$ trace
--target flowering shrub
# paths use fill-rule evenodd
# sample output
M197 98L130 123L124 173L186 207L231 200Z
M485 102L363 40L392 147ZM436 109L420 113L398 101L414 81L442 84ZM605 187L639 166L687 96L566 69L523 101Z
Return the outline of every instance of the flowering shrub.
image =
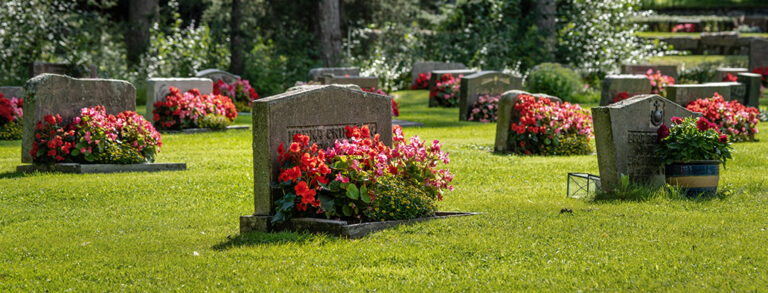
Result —
M528 95L521 95L514 107L514 111L518 113L519 121L510 123L509 143L511 152L520 154L559 155L571 155L588 154L592 152L589 142L592 136L592 121L590 112L581 108L578 104L571 104L567 102L559 104L546 98L538 98Z
M672 32L674 33L679 32L697 32L698 28L696 24L692 23L687 23L685 24L678 24L673 27L671 31Z
M206 126L221 126L225 127L233 122L237 115L237 110L229 97L215 94L211 95L201 95L197 89L193 89L187 92L182 94L178 88L174 87L170 87L170 92L163 101L154 103L153 118L156 127L162 129L173 129L200 128ZM222 126L221 123L203 123L203 118L210 115L215 115L225 117L228 122Z
M239 78L235 83L228 84L222 80L218 80L213 86L213 94L226 96L230 98L234 104L237 111L240 112L250 112L252 102L260 97L253 87L250 85L248 80L243 80Z
M379 140L379 135L371 137L369 128L365 126L359 128L348 126L346 130L347 139L335 142L334 146L324 151L318 149L316 144L310 145L308 136L296 134L288 150L281 144L277 149L281 168L279 184L284 196L276 202L276 212L271 222L280 223L295 215L311 216L321 214L329 218L353 219L357 221L400 219L434 214L434 201L442 199L444 190L452 190L451 183L453 176L447 169L437 169L438 162L449 163L448 154L441 151L439 141L434 141L431 146L427 146L416 136L407 141L403 137L401 128L394 127L394 146L390 149ZM398 193L403 190L418 191L413 193Z
M458 95L460 86L460 80L464 76L460 74L456 79L450 74L444 74L440 79L436 81L435 87L431 89L430 94L430 99L435 100L438 105L445 107L454 107L458 105L459 99Z
M754 69L753 68L753 73L756 73L761 75L762 77L762 83L764 87L768 86L768 67L758 67Z
M469 114L468 121L493 122L497 120L497 114L498 104L501 94L493 96L487 95L480 95L477 100L472 107Z
M670 126L663 124L657 129L657 133L660 144L656 150L656 154L663 164L670 164L674 162L688 162L698 160L719 160L725 165L726 160L731 158L731 152L732 148L726 135L720 133L717 126L705 117L701 117L697 119L691 117L684 119L677 117L672 117Z
M646 76L649 80L652 88L651 93L660 95L666 97L666 87L670 85L675 85L675 80L671 76L662 75L658 70L654 75L653 70L649 69L646 74Z
M701 113L716 126L719 132L727 134L730 139L735 142L744 141L752 141L756 140L755 135L758 132L757 125L759 121L759 112L757 108L744 106L737 101L730 101L726 102L723 97L716 92L714 96L715 97L695 100L688 104L686 108L691 111Z
M424 89L428 89L430 78L431 80L431 72L428 72L424 73L419 73L419 74L418 78L414 81L410 88L412 90Z
M631 95L627 92L620 92L620 94L619 92L615 98L614 96L613 103L617 103L618 102L629 98L630 96Z
M724 82L736 82L738 81L738 77L732 74L728 73L727 73L725 77L721 80Z
M395 117L399 117L399 105L395 100L394 98L391 98L391 115ZM360 88L364 91L386 96L390 96L387 93L380 89L373 87L375 88Z
M22 128L21 124L23 116L23 99L17 99L15 96L10 99L5 98L1 92L0 94L0 140L17 140L21 138L22 132Z
M65 124L60 115L46 115L43 120L36 123L35 138L30 153L36 163L76 162L81 163L103 163L126 164L148 162L153 162L162 145L161 136L149 122L133 111L125 111L116 116L107 114L103 105L81 109L81 114L73 119L71 123Z

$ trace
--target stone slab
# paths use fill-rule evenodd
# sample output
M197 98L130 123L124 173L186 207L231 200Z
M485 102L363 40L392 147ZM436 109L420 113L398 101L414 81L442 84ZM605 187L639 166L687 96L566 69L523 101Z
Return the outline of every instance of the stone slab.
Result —
M5 97L5 98L9 99L13 97L19 98L19 99L23 98L23 87L13 86L0 86L0 93L2 93Z
M68 163L59 163L51 165L38 165L34 164L17 166L17 172L23 173L46 172L71 173L78 174L107 173L136 172L150 172L173 171L182 171L187 169L186 163L153 163L131 164L90 164Z
M630 96L650 94L651 90L650 80L644 75L635 74L637 75L609 75L605 77L602 85L600 105L603 106L613 103L614 98L621 92L627 92Z
M735 83L721 82L716 83L694 84L677 84L666 87L667 95L668 99L685 107L688 103L701 98L709 98L713 97L715 93L719 93L725 100L731 100L731 87L737 86Z
M547 98L557 103L562 103L561 99L549 95L537 93L538 94L532 94L524 91L516 90L511 90L501 95L497 112L497 125L494 149L495 152L502 153L509 151L508 141L509 139L509 132L511 123L517 123L520 119L514 110L514 106L517 102L520 95L530 95L537 98Z
M749 65L750 71L760 67L768 67L768 39L764 38L753 38L750 43L749 56Z
M213 132L231 130L249 130L251 126L245 125L233 125L220 130L207 128L190 128L179 130L160 130L161 133L200 133Z
M427 61L425 62L415 62L412 67L412 82L418 79L419 74L424 73L429 73L435 70L457 70L468 69L464 64L455 62L441 62Z
M66 76L53 74L44 74L31 78L24 87L24 103L23 108L22 163L32 163L30 152L34 139L35 124L42 120L45 115L51 115L60 114L64 121L70 121L75 117L79 115L82 108L100 105L105 107L107 113L115 115L126 110L135 111L135 103L136 91L133 85L126 81L105 79L77 79Z
M459 121L467 121L472 107L477 101L478 96L483 94L494 95L498 95L507 91L517 89L522 89L522 77L515 76L496 71L483 71L465 76L461 79L459 99Z
M370 222L351 224L346 221L317 218L294 218L289 220L286 224L279 227L272 227L269 223L269 217L249 215L240 217L240 234L255 232L277 231L282 230L298 232L322 233L343 238L359 239L371 233L402 225L408 225L433 220L477 215L479 213L463 212L437 212L435 216L406 220L397 220L378 222Z
M192 89L197 88L201 94L208 94L212 93L213 85L213 81L208 78L150 78L145 82L146 100L146 116L150 122L153 122L152 118L153 104L156 102L164 100L169 93L170 87L177 87L182 93Z
M222 80L227 83L230 84L234 83L240 79L241 77L238 75L233 74L223 70L215 69L206 69L201 71L196 72L195 76L198 77L211 79L215 84L218 80Z
M750 71L746 68L728 68L724 67L722 68L718 68L715 75L714 80L711 82L723 82L728 73L735 76L739 73L745 72L749 72Z
M665 184L664 169L655 155L655 149L658 144L656 131L662 123L669 124L672 117L699 117L700 113L694 113L675 103L658 95L640 95L606 106L602 106L591 109L594 128L599 170L602 190L607 192L615 189L618 185L622 175L628 175L631 182L638 184L648 184L658 186Z
M737 76L739 83L744 85L744 92L743 103L744 105L759 108L759 100L761 92L761 81L762 77L760 74L750 73L738 73Z
M665 65L643 64L637 64L633 65L622 65L622 74L640 74L645 75L650 68L653 72L660 71L661 74L669 76L677 80L678 74L678 65Z
M320 77L322 84L339 84L346 85L350 84L359 86L359 87L368 89L373 88L379 88L379 80L377 77L355 76L348 76L325 75Z
M320 77L327 74L341 76L360 76L360 69L357 67L326 67L324 68L314 68L309 71L308 74L309 81L319 81Z
M276 182L279 170L277 148L281 143L288 147L294 134L299 133L308 135L311 143L317 143L321 150L331 146L336 139L345 139L345 127L349 125L369 125L372 135L378 133L382 142L388 146L392 146L392 130L391 101L390 97L364 92L356 85L323 85L319 86L297 86L284 93L256 100L252 103L253 123L254 202L254 215L267 216L274 212L273 204L278 196L271 188L271 182Z
M423 127L425 123L411 121L394 119L393 118L392 123L393 125L397 125L401 127Z

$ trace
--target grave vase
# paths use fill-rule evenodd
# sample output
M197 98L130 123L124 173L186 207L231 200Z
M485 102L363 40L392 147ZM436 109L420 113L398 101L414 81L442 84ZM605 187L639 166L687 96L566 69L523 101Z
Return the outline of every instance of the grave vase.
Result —
M717 160L700 160L702 161L679 162L672 163L665 166L666 183L680 188L682 193L689 197L710 197L716 195L719 178L719 167L721 162Z

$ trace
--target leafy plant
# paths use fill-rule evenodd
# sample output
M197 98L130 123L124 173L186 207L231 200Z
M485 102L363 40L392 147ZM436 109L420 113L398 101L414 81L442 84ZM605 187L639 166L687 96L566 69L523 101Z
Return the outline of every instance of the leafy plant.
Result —
M153 119L156 126L161 129L172 129L201 128L205 125L211 125L218 128L223 123L231 124L237 116L237 110L229 97L214 94L208 95L201 95L198 89L193 89L182 94L178 88L170 86L169 93L164 100L154 103L153 115ZM203 123L203 118L211 115L222 116L227 121L221 121L217 118L211 118Z
M535 154L542 155L581 155L591 153L592 149L589 141L592 135L592 120L589 111L584 110L577 104L571 104L567 102L561 104L554 102L547 98L538 98L528 95L520 95L513 109L518 120L510 123L509 141L508 141L511 152L529 155Z
M501 94L492 96L486 94L484 95L480 95L470 110L468 121L493 122L497 120L497 116L498 104Z
M726 102L723 97L716 93L713 98L698 99L688 104L686 108L691 111L701 113L710 121L715 124L720 132L727 134L730 140L734 142L745 141L753 141L757 140L755 136L758 132L757 125L759 121L759 112L757 108L751 107L747 107L735 100Z
M670 127L663 123L658 129L657 133L660 144L656 150L656 154L662 164L670 164L676 162L686 162L702 160L718 160L725 166L726 161L732 158L731 152L732 148L728 140L727 135L721 134L717 126L704 117L696 118L691 117L684 119L677 117L672 117Z
M459 100L458 96L460 87L460 82L463 75L459 74L455 79L452 74L444 74L438 81L437 79L435 86L431 89L429 97L432 100L436 101L437 105L444 107L454 107L458 106Z
M539 65L531 71L526 82L526 87L529 92L543 93L557 97L567 101L572 99L583 83L580 77L575 71L556 63L544 63Z

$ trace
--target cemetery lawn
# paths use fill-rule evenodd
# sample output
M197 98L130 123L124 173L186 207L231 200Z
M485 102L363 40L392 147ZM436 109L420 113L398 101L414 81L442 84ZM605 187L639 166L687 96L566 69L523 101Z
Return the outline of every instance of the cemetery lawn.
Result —
M379 232L358 240L292 233L238 235L238 216L253 213L251 131L164 135L159 162L187 162L188 171L178 172L83 175L45 174L20 175L13 171L19 163L20 141L0 142L0 251L0 291L140 291L210 291L413 291L606 290L698 290L759 291L768 283L768 217L768 155L768 126L760 124L760 142L737 144L735 157L721 173L720 185L732 195L709 200L591 201L565 198L567 172L598 173L596 156L544 157L491 154L495 124L459 123L457 109L427 108L427 91L399 91L402 119L425 122L425 128L407 128L405 134L440 140L451 154L450 169L456 174L455 189L440 205L442 211L480 211L481 215L428 222ZM560 213L565 207L573 213Z

